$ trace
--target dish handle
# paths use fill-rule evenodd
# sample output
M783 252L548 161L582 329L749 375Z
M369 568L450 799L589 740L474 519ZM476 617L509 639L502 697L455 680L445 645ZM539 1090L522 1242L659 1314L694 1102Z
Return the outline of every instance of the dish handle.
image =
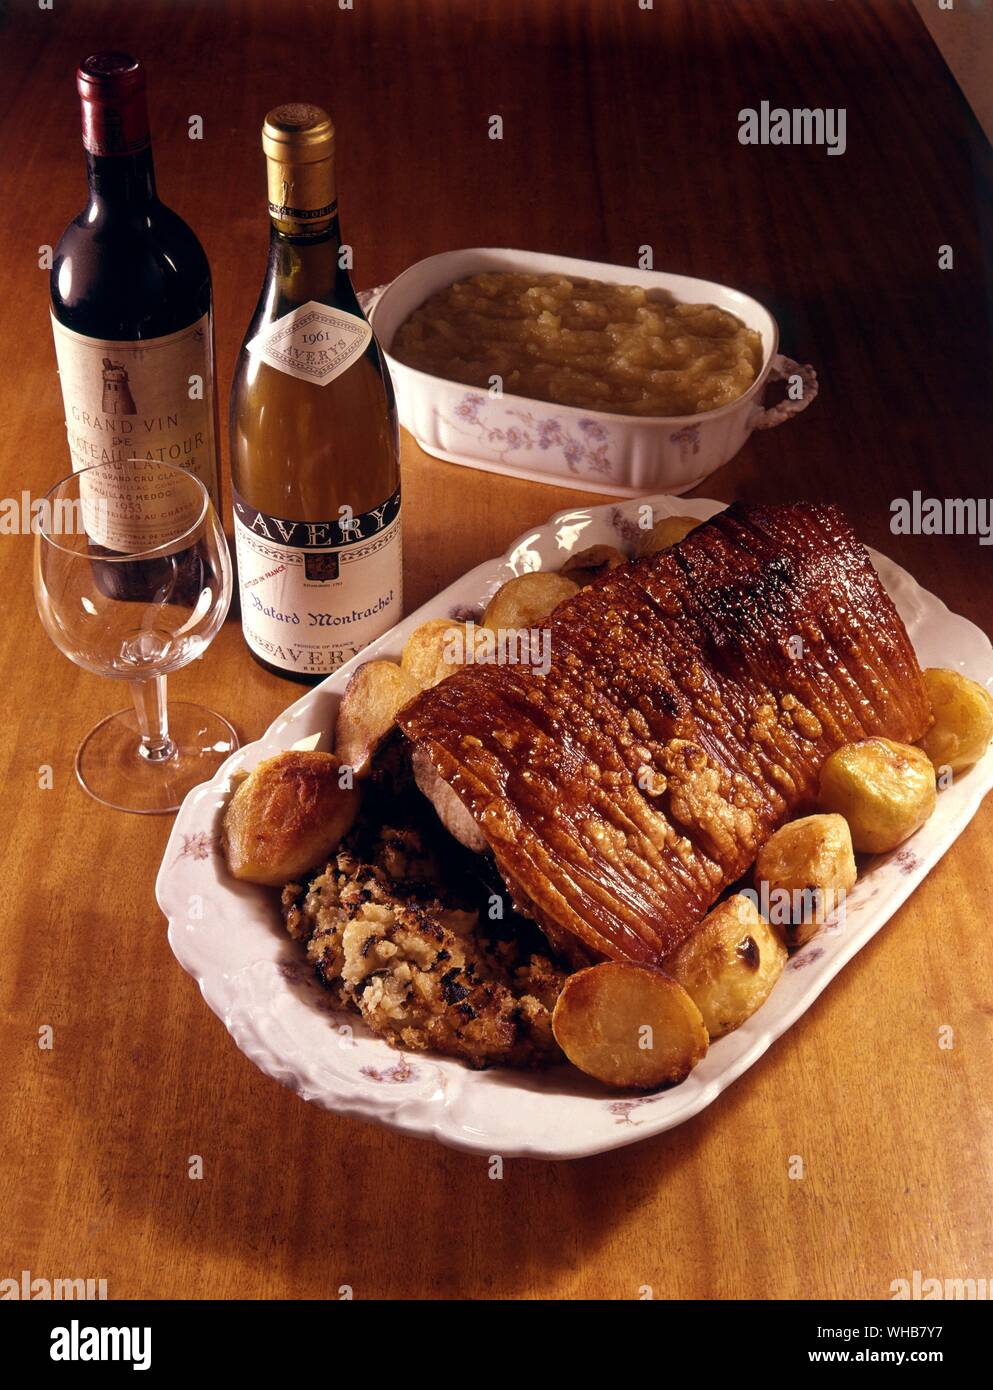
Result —
M773 359L767 381L780 381L799 376L802 386L801 399L793 400L788 397L771 407L758 407L752 416L751 427L755 429L770 429L780 425L806 409L816 397L820 389L816 371L811 364L802 365L781 354L776 354Z
M389 287L389 282L370 289L358 291L356 297L364 315L368 319L382 295Z

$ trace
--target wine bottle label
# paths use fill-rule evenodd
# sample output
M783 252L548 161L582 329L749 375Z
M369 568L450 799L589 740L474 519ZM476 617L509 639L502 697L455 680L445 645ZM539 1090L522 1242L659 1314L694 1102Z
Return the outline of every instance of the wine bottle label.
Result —
M270 664L295 674L328 675L398 621L402 613L402 568L400 488L380 506L356 517L346 506L335 521L304 521L275 517L253 507L234 491L234 523L244 636L251 650Z
M310 301L293 309L266 327L246 344L247 351L260 357L272 367L300 379L325 387L362 356L373 337L371 326L362 318L315 301Z
M73 470L137 460L149 463L148 479L153 478L155 463L184 467L198 477L218 504L210 313L189 327L171 335L139 341L104 340L85 336L66 327L51 315ZM106 495L107 534L93 539L122 552L155 546L175 535L176 523L168 488L138 485L133 469L121 470L120 486L108 485L106 473L101 473L101 492Z

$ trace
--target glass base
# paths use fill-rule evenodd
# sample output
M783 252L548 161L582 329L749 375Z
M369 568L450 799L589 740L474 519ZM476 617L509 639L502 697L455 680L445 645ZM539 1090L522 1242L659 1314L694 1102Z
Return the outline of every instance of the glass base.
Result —
M80 785L93 798L111 808L139 814L163 814L176 811L189 790L211 778L219 765L240 746L237 734L227 720L205 707L188 702L170 701L168 705L169 735L175 746L171 755L157 764L143 755L138 720L133 709L123 710L104 719L87 735L76 753L75 768Z

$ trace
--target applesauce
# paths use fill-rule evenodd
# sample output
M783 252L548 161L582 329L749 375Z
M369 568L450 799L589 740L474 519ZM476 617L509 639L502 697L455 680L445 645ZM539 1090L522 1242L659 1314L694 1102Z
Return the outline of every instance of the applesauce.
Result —
M665 292L554 274L532 275L515 272L487 272L460 280L430 297L399 327L389 351L401 364L443 378L489 391L496 376L503 392L557 404L626 415L669 417L699 414L735 401L753 384L764 357L760 335L732 314L713 305L674 302Z

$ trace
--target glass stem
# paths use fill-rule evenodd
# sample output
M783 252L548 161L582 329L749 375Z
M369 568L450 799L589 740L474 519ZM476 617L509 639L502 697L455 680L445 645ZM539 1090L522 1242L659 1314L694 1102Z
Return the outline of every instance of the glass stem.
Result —
M160 675L149 679L131 681L130 686L141 735L140 756L150 763L161 763L172 757L177 747L169 736L166 697L166 676Z

